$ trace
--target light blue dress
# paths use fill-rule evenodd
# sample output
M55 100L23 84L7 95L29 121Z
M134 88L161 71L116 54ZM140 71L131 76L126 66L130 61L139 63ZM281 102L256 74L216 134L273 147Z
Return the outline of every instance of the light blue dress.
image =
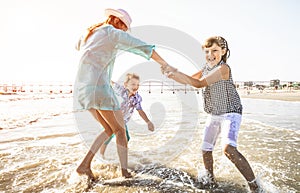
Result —
M124 50L141 56L149 60L151 58L152 52L155 46L147 44L140 40L133 37L129 34L121 30L119 30L110 25L103 25L96 30L84 43L82 39L79 41L78 48L81 52L81 56L76 79L74 86L74 110L100 109L101 110L120 110L120 105L115 94L115 93L110 84L115 60L118 50Z

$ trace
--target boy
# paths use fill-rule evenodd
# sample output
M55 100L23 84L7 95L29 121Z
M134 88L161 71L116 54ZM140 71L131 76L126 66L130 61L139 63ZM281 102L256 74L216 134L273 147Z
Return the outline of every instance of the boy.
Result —
M124 82L124 86L118 84L113 82L114 89L117 95L119 95L123 100L121 104L121 108L123 115L126 131L126 137L129 142L130 138L127 125L126 124L130 119L134 111L134 109L136 109L141 117L147 124L150 131L154 131L154 127L153 123L149 120L146 114L143 110L141 106L142 98L138 93L140 79L138 75L133 73L128 73ZM107 146L111 140L114 136L113 134L109 139L104 142L100 149L100 153L102 157L103 159L104 157L105 151Z

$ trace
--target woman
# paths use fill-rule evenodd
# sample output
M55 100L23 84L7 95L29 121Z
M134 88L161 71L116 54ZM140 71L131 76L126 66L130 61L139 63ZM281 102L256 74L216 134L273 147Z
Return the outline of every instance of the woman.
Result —
M149 60L151 58L158 62L162 68L168 65L154 50L155 45L149 45L125 32L130 28L130 25L132 20L128 13L122 9L106 9L104 14L108 17L105 22L99 23L88 28L87 33L78 42L77 49L81 51L81 57L75 84L74 93L74 106L76 110L88 110L99 123L104 127L104 131L99 134L93 143L85 157L77 169L78 174L86 174L90 179L95 179L91 169L91 162L95 154L104 142L114 133L116 137L117 150L120 162L122 176L129 178L133 176L127 171L128 161L128 155L127 142L123 117L119 104L110 83L115 60L118 50L122 50L137 54Z

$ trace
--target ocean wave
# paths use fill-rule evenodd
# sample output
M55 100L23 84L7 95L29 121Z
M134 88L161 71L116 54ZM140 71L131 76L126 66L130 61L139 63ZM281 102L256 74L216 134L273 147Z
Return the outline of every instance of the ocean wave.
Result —
M204 122L193 133L193 138L189 138L185 133L176 135L176 142L174 135L170 135L171 128L174 128L174 124L164 124L166 128L150 135L134 135L134 129L129 127L132 138L129 143L129 169L136 173L136 177L128 180L119 179L111 179L120 177L120 171L116 147L112 141L107 150L108 163L104 163L96 156L92 164L92 170L99 181L90 184L86 178L77 175L76 169L88 150L85 142L81 139L71 114L67 113L62 115L35 122L27 127L10 130L2 130L0 148L0 192L122 192L202 192L206 191L195 184L198 169L203 168L203 163L201 157L201 150ZM246 119L242 124L238 141L238 148L248 160L261 183L268 193L280 192L280 191L293 193L299 190L298 184L299 178L298 172L299 144L299 136L296 131L268 126ZM248 192L247 182L223 153L218 140L214 153L215 176L220 187L207 191L214 192ZM60 112L64 109L69 112L71 105L70 99L66 100L62 99L51 103L47 99L44 105L47 109L54 105L53 110ZM185 121L181 121L185 128L189 128L190 124ZM178 117L169 117L171 123L177 121ZM169 146L165 146L163 141L173 141ZM177 149L181 150L175 155L172 151ZM90 121L85 128L90 131ZM39 107L40 103L28 105ZM93 140L95 135L91 133ZM42 108L41 113L46 110ZM31 108L29 112L34 112ZM156 151L157 146L161 146Z
M51 119L52 117L59 116L65 114L72 113L72 95L22 95L24 96L11 97L0 100L0 130L7 129L13 129L33 124L41 120L47 119Z

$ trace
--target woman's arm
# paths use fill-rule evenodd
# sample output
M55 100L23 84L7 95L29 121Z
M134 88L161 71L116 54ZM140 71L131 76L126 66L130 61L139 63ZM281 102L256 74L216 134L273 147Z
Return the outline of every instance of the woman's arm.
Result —
M152 52L151 58L162 66L160 67L163 68L169 65L168 64L154 49Z
M165 74L170 78L182 84L188 84L194 87L199 88L205 87L214 83L220 80L227 80L229 77L229 70L228 66L224 65L221 66L206 76L204 78L202 75L202 70L197 73L191 76L185 74L179 71L175 68L169 65L168 64L155 50L153 50L151 58L160 64L161 66L162 73Z

